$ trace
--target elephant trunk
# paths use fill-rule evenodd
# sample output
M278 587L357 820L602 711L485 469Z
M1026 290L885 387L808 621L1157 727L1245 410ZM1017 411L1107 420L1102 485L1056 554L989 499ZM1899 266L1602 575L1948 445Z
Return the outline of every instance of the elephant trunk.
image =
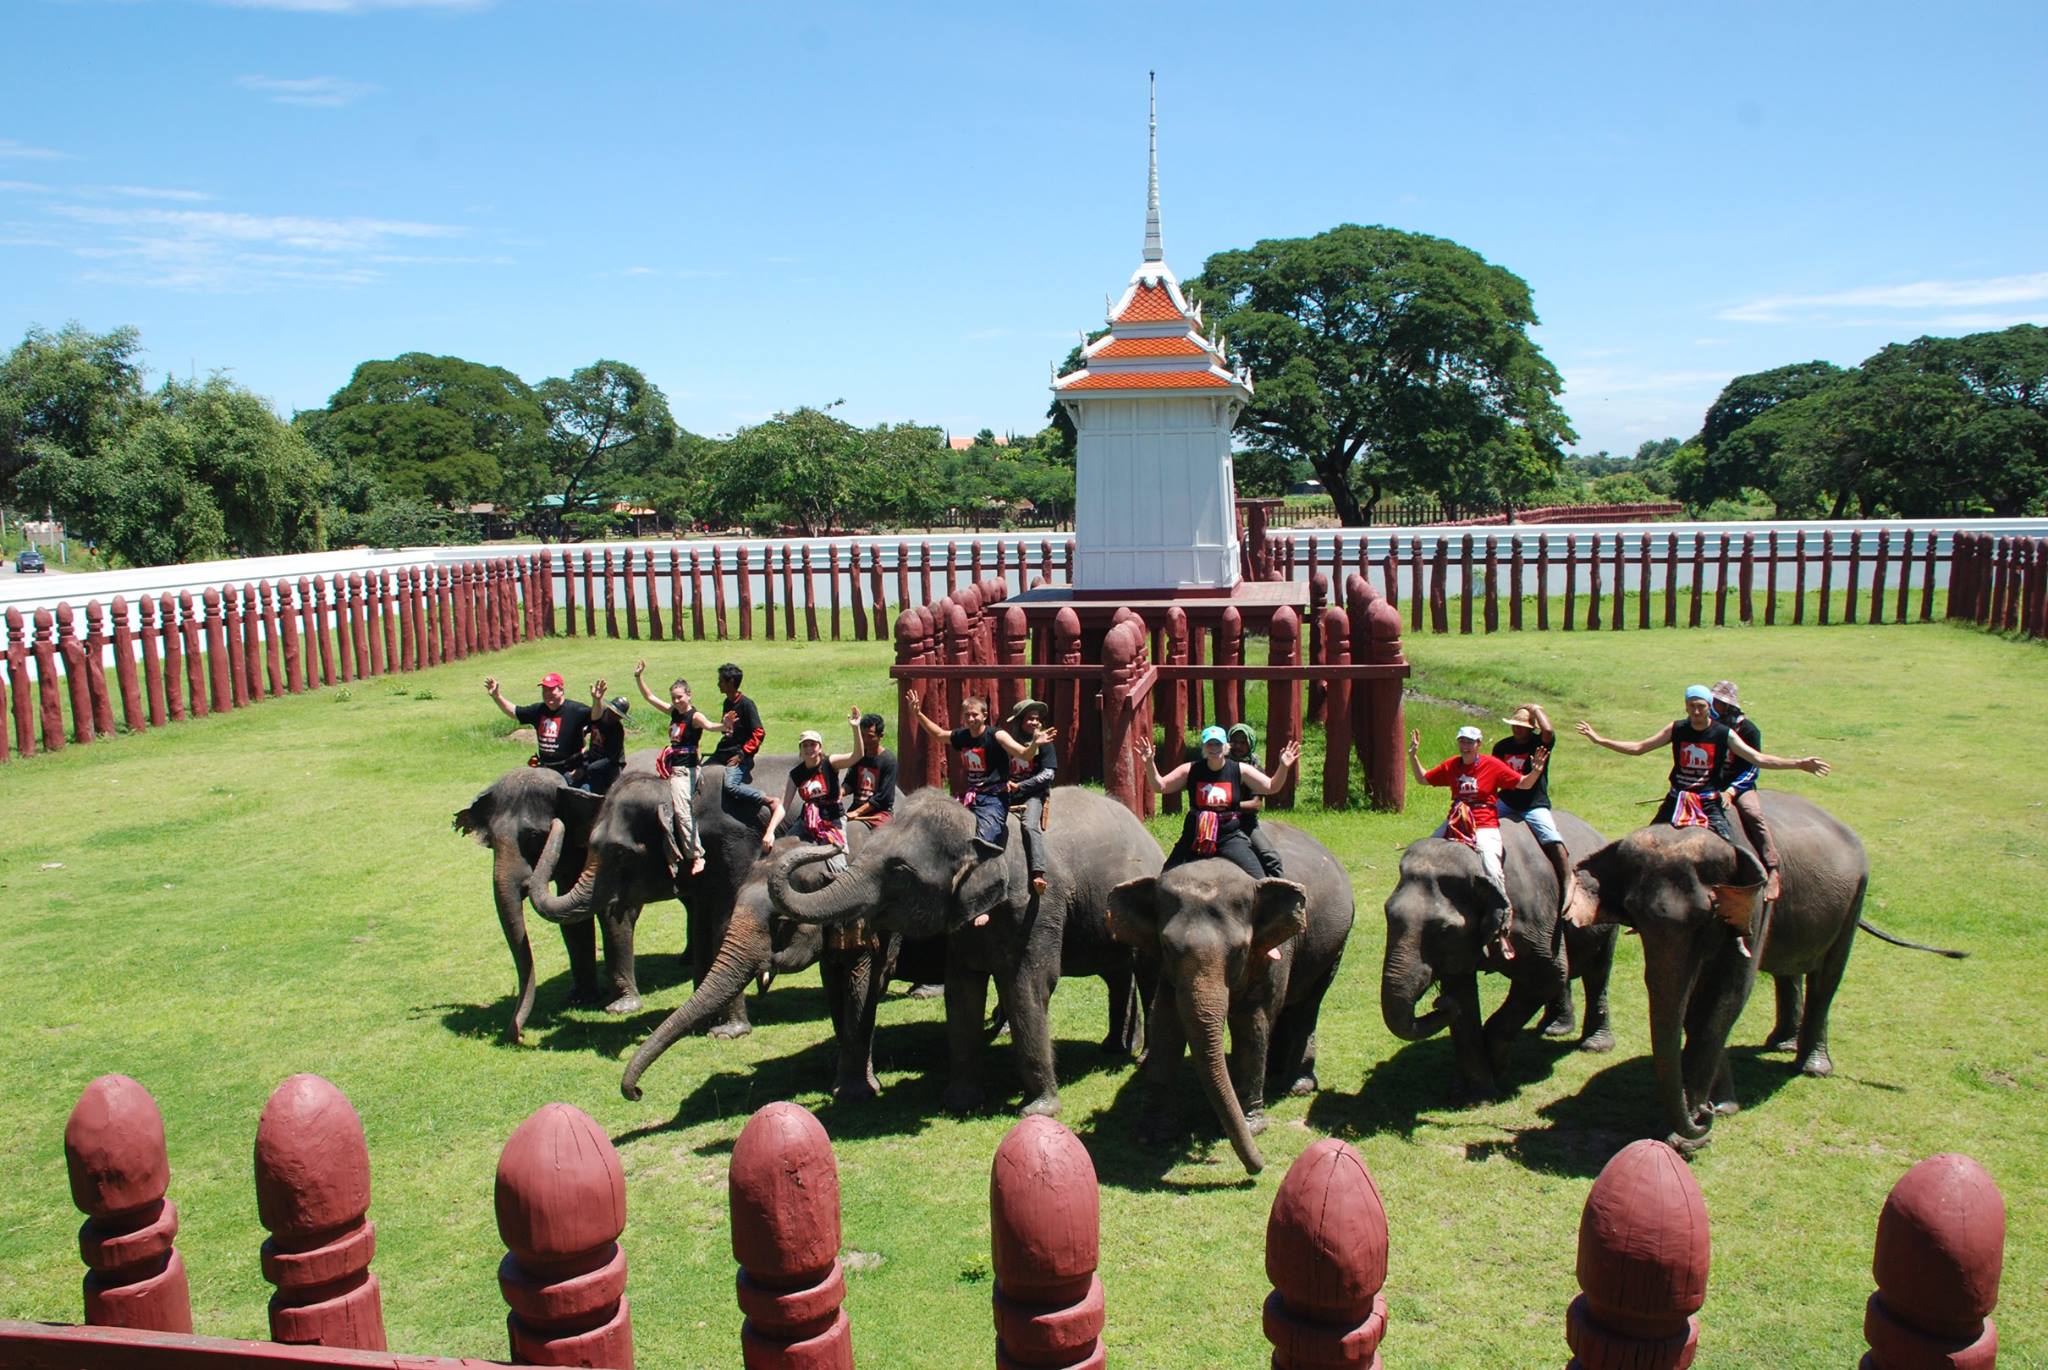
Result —
M1448 1011L1440 1007L1418 1017L1415 1008L1435 980L1434 969L1419 957L1405 939L1389 941L1384 957L1381 994L1382 1015L1388 1030L1400 1040L1410 1042L1425 1040L1445 1027Z
M1666 946L1646 938L1644 947L1646 988L1650 1004L1650 1024L1659 1108L1670 1127L1674 1142L1700 1142L1707 1136L1712 1120L1697 1118L1686 1088L1684 1064L1684 1025L1697 974L1689 945Z
M1251 1175L1262 1171L1264 1162L1241 1106L1227 1068L1225 1045L1229 994L1218 978L1211 978L1183 987L1178 994L1180 1012L1191 1055L1213 1109L1241 1163Z
M733 999L743 992L750 980L770 963L771 950L769 929L742 909L736 909L710 967L688 1001L670 1014L639 1047L624 1071L619 1088L627 1099L637 1101L643 1095L638 1083L642 1074L680 1038L723 1020Z
M591 854L573 887L559 896L550 892L549 885L560 856L565 834L562 822L556 819L551 825L547 842L527 884L527 893L537 913L553 923L581 922L591 917L599 861L595 851Z
M768 873L768 894L773 907L779 913L800 923L835 925L868 915L876 906L878 893L873 876L851 868L818 890L806 892L795 887L790 877L800 868L841 854L832 846L804 846L793 850L772 861Z

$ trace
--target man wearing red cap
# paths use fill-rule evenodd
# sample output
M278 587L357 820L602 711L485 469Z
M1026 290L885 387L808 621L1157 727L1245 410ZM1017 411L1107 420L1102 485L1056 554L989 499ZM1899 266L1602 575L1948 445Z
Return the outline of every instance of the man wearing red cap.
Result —
M592 725L592 706L567 699L563 676L550 672L540 680L541 702L515 707L503 697L496 677L486 677L484 684L488 695L503 713L521 723L535 727L537 751L528 764L565 773L580 764L587 735ZM592 686L592 704L601 704L607 684L601 679Z

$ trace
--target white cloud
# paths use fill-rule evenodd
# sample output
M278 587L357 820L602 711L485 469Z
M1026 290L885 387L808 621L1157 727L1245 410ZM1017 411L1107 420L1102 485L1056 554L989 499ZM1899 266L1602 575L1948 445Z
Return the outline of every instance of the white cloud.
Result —
M39 183L15 180L0 180L0 193L43 194L51 192L51 187Z
M300 13L355 14L379 11L410 9L445 11L465 11L486 8L492 0L214 0L215 3L237 8L269 10Z
M82 193L138 199L147 199L194 203L208 201L213 198L210 194L192 189L147 187L127 185L95 185L78 188Z
M426 263L459 264L476 259L424 257L403 251L410 244L461 237L467 230L452 226L401 220L258 215L220 211L59 204L50 212L88 230L103 230L103 236L65 243L66 250L92 263L87 279L214 293L241 293L296 285L359 286L381 280L384 267Z
M51 149L27 145L11 138L0 138L0 158L35 160L56 160L65 158L67 154Z
M1946 310L1968 311L1975 307L2048 302L2048 271L2006 276L1958 280L1930 280L1892 285L1867 286L1822 293L1762 297L1720 312L1716 317L1729 321L1749 323L1839 322L1847 315L1859 320L1875 315ZM1987 317L1983 315L1956 314L1951 317Z
M236 84L243 89L265 95L274 103L307 107L330 108L341 107L377 90L375 85L332 76L319 76L300 78L283 78L255 75L237 77Z

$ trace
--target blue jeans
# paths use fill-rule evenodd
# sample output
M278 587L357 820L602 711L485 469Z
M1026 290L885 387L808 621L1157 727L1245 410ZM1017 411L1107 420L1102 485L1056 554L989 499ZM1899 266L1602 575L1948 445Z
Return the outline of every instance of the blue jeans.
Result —
M1563 845L1563 840L1554 823L1551 811L1548 807L1538 806L1518 811L1509 807L1505 802L1498 805L1498 817L1503 822L1519 822L1525 824L1540 844L1546 846Z
M723 793L727 802L741 807L742 811L749 812L767 802L767 795L752 786L751 781L754 757L740 754L724 763Z

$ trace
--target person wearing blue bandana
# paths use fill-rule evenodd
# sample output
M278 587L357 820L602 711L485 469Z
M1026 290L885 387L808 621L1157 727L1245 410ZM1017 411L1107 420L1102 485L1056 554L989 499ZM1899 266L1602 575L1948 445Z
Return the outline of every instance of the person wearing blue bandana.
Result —
M1255 881L1266 878L1264 869L1242 829L1239 805L1246 796L1273 794L1277 782L1255 766L1230 759L1225 729L1211 725L1200 734L1200 759L1182 764L1162 776L1155 764L1154 745L1148 736L1132 743L1143 779L1155 793L1170 794L1187 791L1190 799L1182 833L1163 865L1165 869L1212 856L1233 862ZM1298 759L1299 745L1291 742L1281 752L1282 773Z

